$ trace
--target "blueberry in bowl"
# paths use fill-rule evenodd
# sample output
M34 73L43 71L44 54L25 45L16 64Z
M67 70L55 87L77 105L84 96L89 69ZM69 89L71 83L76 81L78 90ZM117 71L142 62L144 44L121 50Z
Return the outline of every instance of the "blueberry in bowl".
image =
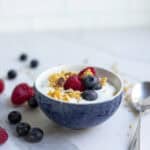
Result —
M116 112L120 105L122 99L123 93L123 86L122 81L120 77L114 73L108 70L98 67L94 66L72 65L64 65L62 66L54 67L43 72L38 76L34 84L36 93L36 98L39 106L45 115L51 120L52 120L61 126L73 129L79 129L92 127L100 124L109 119ZM58 84L60 80L61 77L61 84Z

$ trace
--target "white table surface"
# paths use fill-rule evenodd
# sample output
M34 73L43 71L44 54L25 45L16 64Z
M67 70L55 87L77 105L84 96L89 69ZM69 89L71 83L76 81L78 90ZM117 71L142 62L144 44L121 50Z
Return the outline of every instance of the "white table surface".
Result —
M20 82L28 82L32 84L32 80L26 74L28 63L19 63L17 60L18 55L22 52L26 52L30 57L28 58L39 58L41 65L34 73L34 77L40 72L52 66L60 64L82 64L80 63L102 66L100 67L110 68L113 63L117 63L120 71L127 75L122 78L126 78L132 82L135 82L150 79L150 30L140 30L111 31L82 31L54 32L56 31L45 33L0 33L0 76L4 77L8 69L19 69L19 75L17 79L13 81L6 81L6 89L4 94L0 95L0 125L6 128L9 133L9 139L6 144L0 146L0 150L78 150L127 150L129 139L129 134L132 129L129 129L129 125L137 119L128 110L125 106L123 101L118 111L111 118L103 124L90 129L80 130L71 130L60 127L47 119L39 109L33 111L24 106L17 108L13 107L9 102L9 97L14 86ZM30 122L34 126L39 126L46 132L45 136L42 142L38 144L29 144L22 139L17 138L15 135L14 130L7 122L7 113L13 109L22 111L24 121ZM141 139L141 150L150 150L150 116L146 115L142 120Z

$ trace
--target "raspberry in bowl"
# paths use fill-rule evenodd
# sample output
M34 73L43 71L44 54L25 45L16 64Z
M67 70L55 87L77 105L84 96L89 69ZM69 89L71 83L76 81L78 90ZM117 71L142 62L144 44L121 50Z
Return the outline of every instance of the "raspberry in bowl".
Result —
M103 122L113 115L119 106L121 102L123 90L122 82L119 76L105 69L99 67L91 66L70 65L66 66L60 66L49 69L41 74L40 74L35 83L36 96L40 107L45 114L51 119L62 126L74 129L78 129L91 127L99 124Z

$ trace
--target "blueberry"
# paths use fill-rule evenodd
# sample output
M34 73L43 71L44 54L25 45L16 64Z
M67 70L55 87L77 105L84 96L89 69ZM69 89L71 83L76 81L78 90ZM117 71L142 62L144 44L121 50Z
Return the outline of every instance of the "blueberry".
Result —
M39 64L38 60L34 59L32 60L31 60L30 64L30 68L34 68L38 67Z
M94 87L99 83L98 78L94 76L89 75L83 78L83 83L86 89L93 89L93 87Z
M18 123L16 126L16 131L19 137L20 136L25 136L29 133L30 129L31 128L29 124L24 122L20 122L22 123Z
M98 98L98 94L93 90L85 90L81 95L83 99L87 100L88 101L92 101L97 99Z
M24 53L20 55L19 60L22 61L26 61L27 59L27 54Z
M38 104L36 99L34 95L33 97L31 97L28 101L28 103L29 107L34 108L38 107Z
M13 111L9 113L8 116L8 120L10 123L11 124L15 124L20 122L22 118L21 113L17 111Z
M7 74L7 78L11 80L12 79L16 78L17 74L18 73L14 70L9 70Z
M26 137L26 141L33 143L35 143L39 142L43 139L44 133L40 128L31 128L31 129L29 133Z

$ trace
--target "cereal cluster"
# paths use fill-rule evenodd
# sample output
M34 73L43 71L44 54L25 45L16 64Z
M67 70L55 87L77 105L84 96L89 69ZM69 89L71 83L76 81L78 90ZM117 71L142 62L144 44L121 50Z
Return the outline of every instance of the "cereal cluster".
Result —
M48 81L49 79L49 86L54 87L62 87L67 79L71 76L77 74L73 72L61 71L62 72L55 73L51 75L50 74Z
M55 89L51 90L48 92L48 96L52 97L56 99L61 99L65 101L68 101L72 98L76 98L74 99L80 100L81 98L81 92L79 91L74 91L70 89L70 90L63 91L63 88L53 88Z
M74 72L60 71L62 72L55 73L49 76L49 86L54 88L48 92L48 96L52 97L56 99L61 99L65 101L67 101L73 98L77 99L78 100L82 99L81 98L81 92L79 91L75 91L71 89L67 90L64 91L63 87L66 80L71 76L76 75L76 73Z
M100 79L100 83L103 87L104 86L107 84L107 77L103 77Z

